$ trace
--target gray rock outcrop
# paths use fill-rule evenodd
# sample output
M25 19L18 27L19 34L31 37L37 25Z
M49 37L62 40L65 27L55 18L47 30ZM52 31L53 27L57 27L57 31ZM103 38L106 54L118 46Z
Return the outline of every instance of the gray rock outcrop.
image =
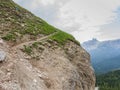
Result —
M6 57L6 53L5 52L0 50L0 62L4 61Z
M45 42L45 45L39 45L37 49L35 47L33 50L33 54L30 56L24 52L20 50L15 48L16 49L7 48L9 49L5 51L8 53L7 57L7 61L3 64L1 64L0 69L0 88L3 88L3 90L94 90L95 86L95 79L94 72L91 66L90 61L90 57L88 53L81 47L72 42L69 42L65 44L62 48L58 46L55 45L57 44L53 42L52 44L48 42ZM3 51L1 51L0 57L1 55L1 60L4 60L6 56L6 53ZM48 47L52 46L51 47L51 48Z

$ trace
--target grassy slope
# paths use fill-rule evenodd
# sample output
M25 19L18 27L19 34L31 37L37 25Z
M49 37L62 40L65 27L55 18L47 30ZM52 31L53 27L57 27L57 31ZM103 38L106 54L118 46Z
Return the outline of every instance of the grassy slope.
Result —
M9 26L7 27L9 28L4 28L3 26L2 30L4 33L7 32L6 35L3 36L3 39L8 40L12 40L27 34L35 36L40 34L44 34L47 35L52 33L56 31L57 29L47 23L41 19L40 19L32 14L26 10L17 5L11 1L9 0L5 0L7 1L2 1L0 2L0 6L1 10L0 8L1 18L1 23L6 24L7 22ZM19 36L17 35L19 32ZM4 34L2 33L1 33L2 35Z
M71 35L67 33L62 31L58 31L58 33L57 33L51 37L50 38L55 41L56 41L62 45L64 45L64 41L65 42L69 40L74 42L79 45L79 42L75 40L75 38Z
M5 40L10 41L14 41L14 42L18 39L22 39L24 35L29 35L31 36L26 38L32 39L33 37L33 40L38 37L38 39L41 34L43 35L47 35L51 34L55 32L59 32L57 34L51 37L51 39L56 41L61 44L62 44L68 40L74 41L78 43L71 35L61 31L54 27L48 24L48 23L37 17L23 8L13 2L11 1L13 0L0 0L0 21L1 19L0 23L3 25L0 30L0 36Z

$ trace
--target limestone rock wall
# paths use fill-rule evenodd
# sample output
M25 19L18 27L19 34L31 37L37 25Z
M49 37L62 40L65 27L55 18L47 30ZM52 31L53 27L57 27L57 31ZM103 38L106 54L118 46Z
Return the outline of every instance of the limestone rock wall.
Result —
M63 47L57 46L59 45L55 42L49 43L50 42L45 42L41 45L38 46L36 50L36 48L33 49L33 54L31 55L29 55L22 51L22 47L13 48L9 46L5 43L2 46L0 43L0 50L4 51L6 54L6 56L5 61L4 61L0 63L0 90L94 90L95 84L95 79L94 72L91 66L90 61L90 57L88 53L81 47L70 41L71 42L67 42Z

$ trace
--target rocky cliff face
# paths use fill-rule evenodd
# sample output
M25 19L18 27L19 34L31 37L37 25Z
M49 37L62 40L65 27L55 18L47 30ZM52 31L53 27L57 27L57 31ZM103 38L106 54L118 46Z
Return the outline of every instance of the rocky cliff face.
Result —
M90 57L88 53L82 48L72 36L57 29L49 25L41 19L38 18L33 15L29 12L19 6L15 4L10 0L0 0L0 24L0 37L2 38L0 41L0 90L94 90L95 80L95 78L93 70L90 64Z

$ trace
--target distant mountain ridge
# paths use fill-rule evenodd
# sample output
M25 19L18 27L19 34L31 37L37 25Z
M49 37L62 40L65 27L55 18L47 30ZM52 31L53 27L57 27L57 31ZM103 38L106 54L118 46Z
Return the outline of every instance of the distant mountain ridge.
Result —
M100 42L96 39L94 38L91 40L87 41L82 44L83 47L84 45L84 48L88 51L96 49L99 43Z
M97 73L104 73L115 69L120 68L120 39L115 40L101 41L100 41L96 39L91 39L93 40L90 40L86 42L85 42L81 45L89 52L91 56L92 62L94 68Z
M83 43L82 46L84 46L84 49L85 47L88 51L91 50L98 48L99 47L106 46L113 47L114 46L116 48L120 48L120 39L114 40L100 41L94 38L91 40L89 40ZM96 45L96 48L95 47ZM93 49L93 47L94 47L94 48Z

